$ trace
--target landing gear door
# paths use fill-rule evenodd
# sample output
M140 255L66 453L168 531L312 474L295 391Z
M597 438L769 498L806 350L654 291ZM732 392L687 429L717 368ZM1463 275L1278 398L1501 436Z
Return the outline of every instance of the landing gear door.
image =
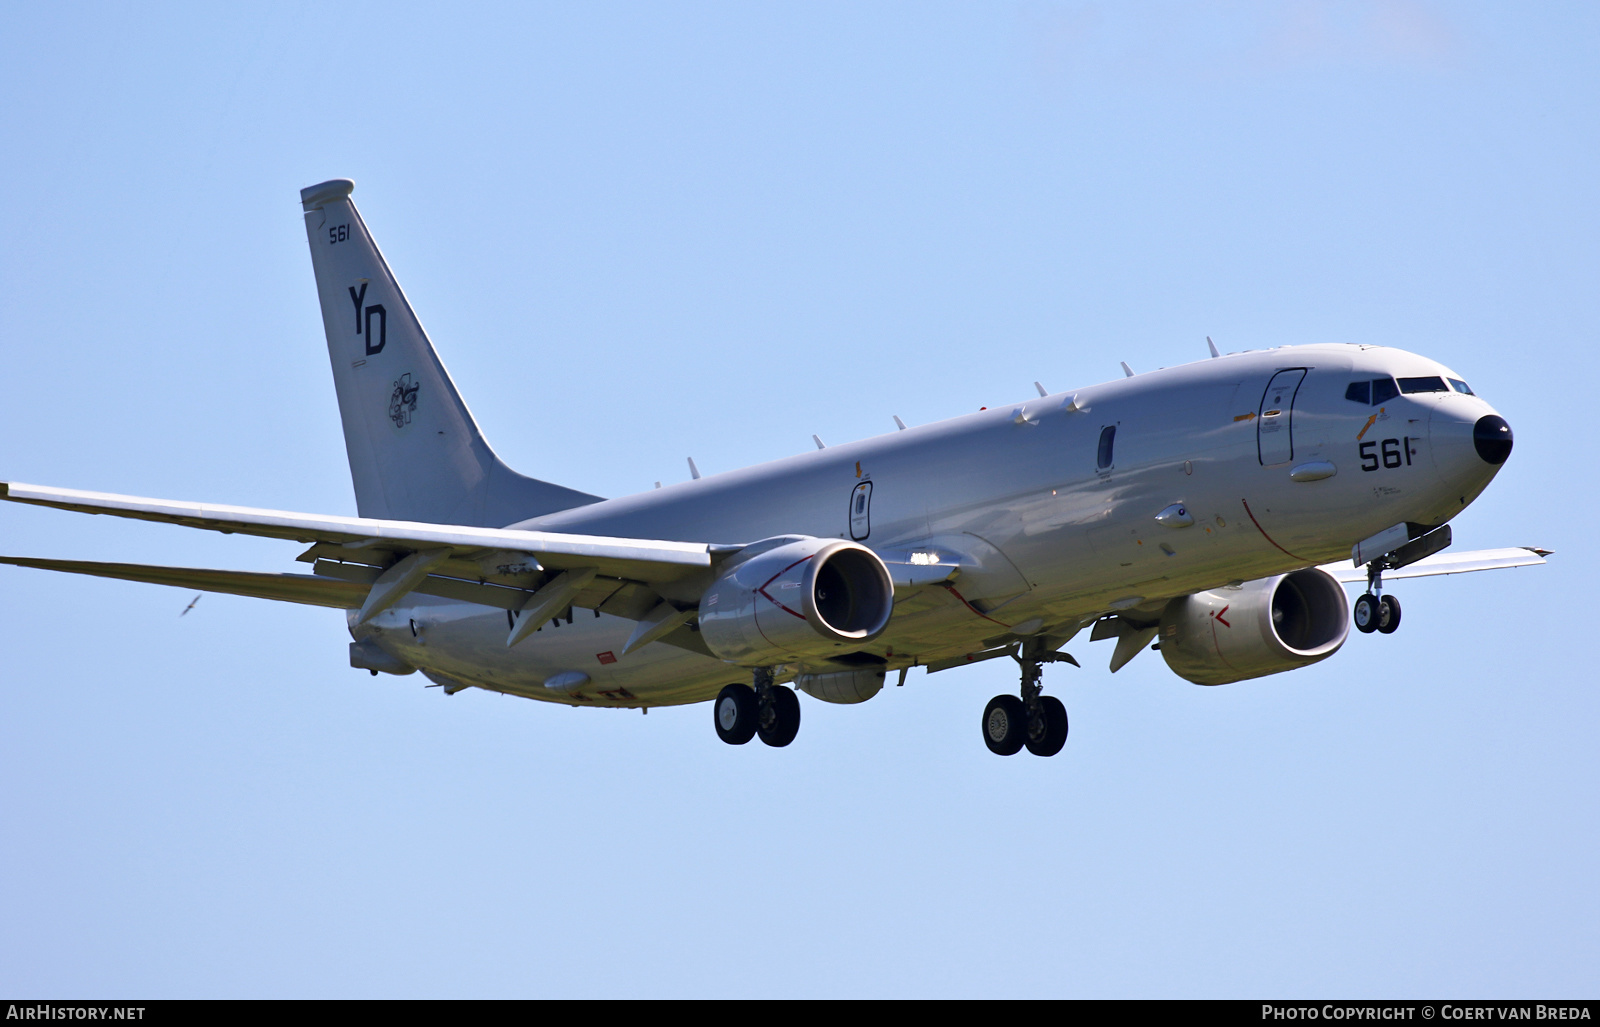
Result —
M849 509L849 520L851 539L858 541L865 540L870 533L870 505L873 483L869 480L858 483L852 490Z
M1261 465L1269 466L1290 462L1293 458L1292 413L1296 394L1307 372L1305 367L1280 371L1274 375L1263 395L1257 418L1259 460Z

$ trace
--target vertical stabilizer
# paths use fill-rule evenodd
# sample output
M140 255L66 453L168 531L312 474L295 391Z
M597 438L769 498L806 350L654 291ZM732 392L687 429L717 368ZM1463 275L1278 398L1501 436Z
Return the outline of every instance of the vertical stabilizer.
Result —
M516 474L503 464L488 446L350 198L354 183L338 178L300 191L358 509L360 516L494 527L597 501L598 497Z

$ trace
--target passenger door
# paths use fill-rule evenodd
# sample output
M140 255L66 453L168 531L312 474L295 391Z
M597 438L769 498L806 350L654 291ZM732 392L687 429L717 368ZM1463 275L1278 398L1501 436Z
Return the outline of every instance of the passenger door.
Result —
M1305 367L1280 371L1273 376L1264 392L1258 414L1258 455L1261 466L1270 466L1289 462L1294 458L1292 420L1294 402L1299 388L1307 372Z

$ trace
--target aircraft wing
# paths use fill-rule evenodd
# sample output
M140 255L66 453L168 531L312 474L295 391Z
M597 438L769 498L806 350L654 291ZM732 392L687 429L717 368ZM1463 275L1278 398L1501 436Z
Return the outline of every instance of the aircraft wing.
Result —
M1386 580L1442 575L1544 564L1550 551L1532 547L1505 548L1459 552L1442 552L1396 570L1385 571L1382 577ZM1367 579L1366 567L1353 567L1346 561L1323 565L1321 569L1343 583L1365 583Z
M670 541L660 541L333 516L145 498L23 484L0 482L0 500L173 524L216 531L325 544L353 555L362 550L401 552L448 550L453 558L499 553L532 555L544 570L594 569L601 575L651 584L675 580L711 568L713 552L740 548Z
M313 575L275 574L74 561L3 558L0 563L171 585L358 611L356 623L366 623L414 591L512 611L510 647L570 607L592 609L638 622L622 654L659 640L702 652L698 637L680 630L716 557L738 551L743 546L635 539L314 514L144 498L15 483L0 483L0 500L219 531L297 541L311 546L297 558L313 565Z

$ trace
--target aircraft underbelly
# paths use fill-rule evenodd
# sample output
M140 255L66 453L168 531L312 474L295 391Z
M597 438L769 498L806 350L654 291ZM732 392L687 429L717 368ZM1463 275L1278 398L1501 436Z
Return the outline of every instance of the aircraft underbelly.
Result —
M515 647L505 647L508 628L504 611L443 601L402 606L372 622L384 647L420 669L470 685L550 701L588 705L638 706L696 702L713 697L723 684L745 677L742 669L673 645L654 643L626 656L620 654L634 626L633 621L575 608L571 622L551 622ZM553 689L545 685L563 675L568 683L581 674L585 680Z

